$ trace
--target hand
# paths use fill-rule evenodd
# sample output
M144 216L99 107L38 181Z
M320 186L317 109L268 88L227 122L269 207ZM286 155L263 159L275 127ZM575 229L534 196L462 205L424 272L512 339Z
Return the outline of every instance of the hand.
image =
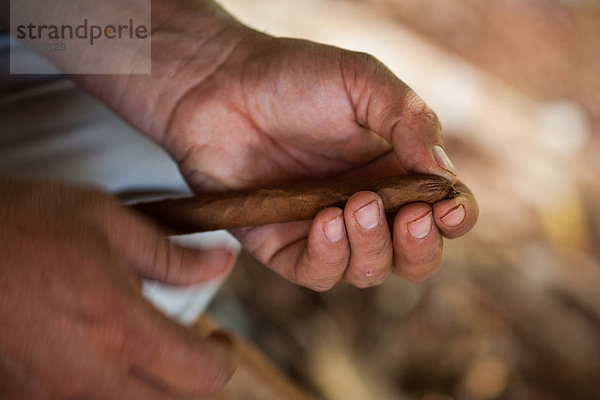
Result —
M201 282L226 272L232 267L235 257L227 250L198 251L181 248L170 243L158 228L120 205L109 196L92 191L51 184L0 182L0 253L2 257L0 270L0 397L14 399L57 399L86 398L150 400L157 399L180 399L215 392L235 371L230 340L222 334L214 334L203 340L167 319L141 297L139 277L180 285Z
M415 93L373 57L300 40L274 38L254 31L238 23L210 0L180 1L155 0L153 4L152 75L109 76L101 77L93 75L78 77L81 84L106 102L124 118L161 144L178 162L187 180L196 192L269 186L281 181L316 178L325 176L360 177L385 176L402 173L432 173L456 182L454 169L442 149L441 129L436 116ZM239 230L235 232L245 246L260 260L289 280L316 290L328 290L342 278L359 287L378 285L392 270L408 280L421 281L433 275L442 260L442 235L451 238L465 234L477 221L478 207L473 195L464 186L461 196L434 204L411 204L401 210L388 222L381 211L381 200L373 193L359 193L351 199L344 211L334 208L324 210L312 221Z
M197 192L266 186L282 181L330 176L357 177L385 176L407 173L427 173L439 175L456 183L456 171L443 151L440 125L435 115L416 94L373 57L300 40L280 39L249 31L238 43L215 72L187 91L179 100L170 118L171 123L161 142L178 161L187 180ZM388 222L382 210L381 198L371 192L361 192L352 197L344 210L333 208L324 210L312 221L257 227L235 231L242 242L257 258L289 280L316 290L328 290L342 278L355 286L364 287L380 284L391 270L412 281L421 281L433 275L442 261L442 235L450 238L462 235L472 228L478 216L477 202L465 186L461 186L462 194L454 199L441 201L432 206L420 203L405 206ZM172 74L184 81L187 76Z

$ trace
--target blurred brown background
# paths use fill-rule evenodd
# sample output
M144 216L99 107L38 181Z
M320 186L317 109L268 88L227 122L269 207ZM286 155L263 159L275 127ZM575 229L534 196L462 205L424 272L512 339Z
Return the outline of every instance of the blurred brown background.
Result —
M600 1L576 0L220 0L223 5L244 22L272 34L307 38L374 54L420 94L440 116L449 153L459 170L460 177L471 186L480 201L481 217L475 229L466 237L446 242L443 270L426 284L412 284L393 277L378 289L358 290L343 284L322 295L289 284L245 255L210 311L214 316L252 341L292 378L324 399L489 400L575 400L600 399L600 183Z

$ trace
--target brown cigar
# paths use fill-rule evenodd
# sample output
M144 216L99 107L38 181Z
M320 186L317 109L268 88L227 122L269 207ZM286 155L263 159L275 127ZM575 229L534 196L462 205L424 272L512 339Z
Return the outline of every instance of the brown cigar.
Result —
M175 233L187 233L252 226L312 219L319 211L332 206L343 208L346 202L354 193L365 190L377 193L382 199L386 212L394 212L404 205L414 202L424 202L431 203L457 195L453 185L441 177L426 175L399 175L382 179L345 181L322 183L307 183L276 189L262 189L254 191L243 191L210 193L188 198L171 199L135 204L134 208L152 218Z

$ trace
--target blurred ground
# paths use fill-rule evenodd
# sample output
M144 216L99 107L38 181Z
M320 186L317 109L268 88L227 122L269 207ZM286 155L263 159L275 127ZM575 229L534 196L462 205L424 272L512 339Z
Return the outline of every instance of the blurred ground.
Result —
M329 293L319 294L290 285L245 254L210 312L249 338L294 379L325 399L508 400L600 399L600 157L594 156L600 152L600 2L580 0L455 0L221 0L222 4L242 21L273 34L306 38L375 54L412 87L437 111L444 127L446 146L463 180L469 184L480 201L481 217L477 227L464 238L446 242L444 267L436 277L426 284L411 284L394 277L377 289L357 290L342 284Z

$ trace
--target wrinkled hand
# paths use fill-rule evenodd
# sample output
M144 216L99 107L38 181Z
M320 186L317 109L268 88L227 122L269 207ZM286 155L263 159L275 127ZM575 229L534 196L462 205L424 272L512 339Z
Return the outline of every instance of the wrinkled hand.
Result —
M232 267L235 257L226 250L197 251L181 248L170 243L159 229L121 206L109 196L91 191L48 184L0 182L0 322L0 397L14 399L61 399L86 398L151 400L156 399L179 399L214 392L232 375L234 368L230 339L221 334L214 334L203 340L167 319L141 297L139 276L176 285L200 282L225 272Z
M415 93L373 57L301 40L276 38L251 30L236 21L211 0L157 0L153 2L152 55L152 75L98 76L88 75L77 78L81 85L102 99L124 118L163 146L178 162L187 180L196 192L270 186L283 181L324 177L379 177L405 173L432 173L456 182L457 177L442 148L441 129L436 116ZM260 260L293 282L318 290L327 290L342 278L359 287L378 285L392 270L410 280L420 281L434 274L442 260L442 236L457 237L470 230L478 216L477 202L465 188L461 196L431 205L412 204L402 208L389 222L381 210L381 200L373 193L359 193L351 199L344 211L334 208L324 210L312 221L261 227L235 231L243 244Z
M327 176L368 177L410 173L426 173L440 175L453 182L457 179L454 168L443 150L440 125L435 115L416 94L373 57L301 40L275 38L250 31L241 38L214 72L192 86L179 98L161 142L177 160L187 180L197 192L267 186L276 182ZM359 288L380 284L392 270L408 280L420 281L432 276L442 262L442 235L451 238L465 234L475 224L478 214L477 202L465 187L460 196L431 205L419 203L406 206L388 221L382 209L381 199L373 192L361 192L351 198L344 210L333 208L325 209L312 221L265 226L234 231L245 247L264 263L291 281L316 290L328 290L342 278ZM183 73L173 75L179 83L190 77Z

